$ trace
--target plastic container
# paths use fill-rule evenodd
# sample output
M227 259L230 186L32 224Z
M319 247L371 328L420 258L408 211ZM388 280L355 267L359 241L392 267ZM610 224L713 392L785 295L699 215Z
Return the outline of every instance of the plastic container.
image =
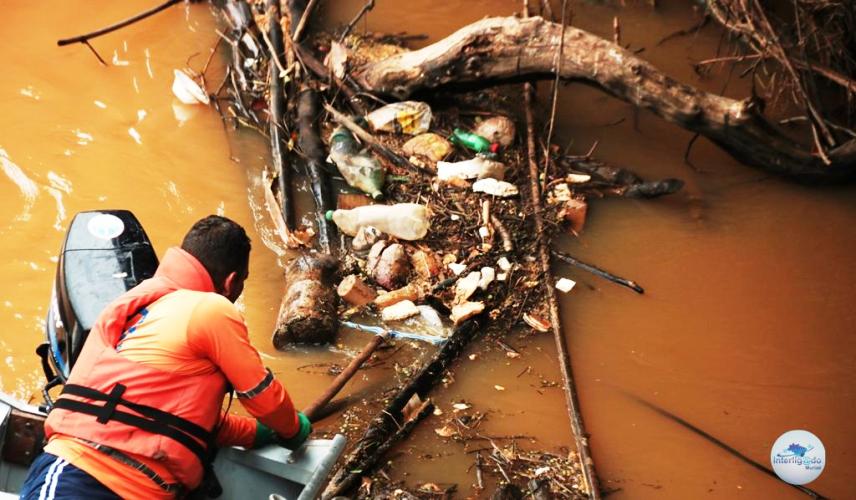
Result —
M458 162L437 162L437 172L438 180L443 181L451 181L457 179L463 179L465 180L491 178L499 180L503 180L506 166L502 163L478 156L472 159Z
M340 231L353 237L362 226L373 226L382 232L403 240L419 240L427 234L430 224L428 209L422 205L411 203L403 203L392 205L369 205L347 210L327 211L326 218L335 222Z
M368 114L366 119L373 130L401 134L417 135L429 131L432 114L430 106L424 102L416 101L403 101L384 106Z
M452 149L451 144L446 139L439 135L432 133L425 133L416 136L406 142L402 147L402 151L408 156L417 155L423 156L435 162L442 160L451 153Z
M500 144L492 143L486 138L476 134L468 132L455 127L449 139L453 144L465 147L478 153L487 152L497 153Z
M505 148L509 146L514 142L516 131L515 123L510 118L503 116L495 116L480 122L476 127L474 132L490 141L498 143Z
M355 138L349 130L340 126L334 130L330 142L330 160L334 163L345 180L349 185L366 193L376 200L382 198L382 189L385 179L385 172L380 163L368 151L360 151Z

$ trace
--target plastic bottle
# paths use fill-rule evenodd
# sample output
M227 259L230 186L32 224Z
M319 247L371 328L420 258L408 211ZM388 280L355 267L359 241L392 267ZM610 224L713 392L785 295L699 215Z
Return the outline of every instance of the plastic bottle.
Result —
M361 226L373 226L382 232L400 239L409 240L417 240L422 238L426 235L430 225L428 210L425 206L412 203L403 203L392 205L367 205L348 210L327 211L326 218L335 222L341 232L354 237Z
M492 143L487 139L481 136L463 130L456 127L449 138L451 143L468 148L478 153L487 152L497 153L499 145L496 143Z
M456 179L466 179L464 180L476 179L493 178L499 180L504 180L505 166L503 163L478 156L469 160L457 162L445 162L441 161L437 162L437 172L438 180L443 181L450 181Z
M340 126L335 129L330 139L330 159L336 166L348 184L369 194L375 200L382 198L382 189L385 178L385 173L380 163L369 153L365 151L360 151L357 142L349 130Z

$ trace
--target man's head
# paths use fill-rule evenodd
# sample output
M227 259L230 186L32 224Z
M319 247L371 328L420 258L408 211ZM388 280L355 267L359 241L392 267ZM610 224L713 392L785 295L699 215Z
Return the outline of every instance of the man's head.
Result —
M244 281L248 275L249 254L251 246L249 237L241 226L228 218L211 215L196 222L189 231L182 242L181 248L197 258L206 269L211 277L217 292L233 302L237 300L243 290Z

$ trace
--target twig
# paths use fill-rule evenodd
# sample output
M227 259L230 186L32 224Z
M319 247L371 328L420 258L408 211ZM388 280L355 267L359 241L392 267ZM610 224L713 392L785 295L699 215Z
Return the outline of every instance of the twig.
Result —
M476 472L476 488L480 490L484 489L483 481L482 462L481 453L477 451L476 456L476 460L475 464Z
M503 246L503 250L506 252L513 252L514 246L511 234L499 218L492 214L491 213L490 220L491 224L496 228L500 235L502 240Z
M219 35L217 41L211 51L200 73L204 80L204 76L209 66L212 61L214 56L223 40Z
M564 44L566 24L567 0L563 0L562 5L562 12L561 21L562 25L558 55L555 71L555 77L552 89L552 99L550 119L546 142L546 151L544 157L544 165L543 169L544 177L546 180L549 167L550 159L550 145L552 138L554 129L558 97L558 90L560 79L563 57Z
M366 13L374 8L375 4L375 0L368 0L357 14L345 28L345 29L338 39L339 43L342 43L351 31L356 24Z
M614 275L595 266L582 262L575 258L565 253L553 249L552 254L558 259L568 264L589 272L614 283L627 287L640 294L644 294L644 289L634 281L628 280Z
M278 53L272 42L268 33L261 29L262 38L270 51L270 55L272 60L279 71L279 77L286 75L286 70L283 66L279 59L280 53ZM271 18L269 22L274 23L278 23L280 22L276 19Z
M75 43L87 43L91 39L107 34L144 19L180 2L182 0L169 0L160 5L129 18L104 28L86 34L64 39L57 40L57 46L63 46Z
M316 5L318 0L309 0L309 1L303 12L299 21L293 33L292 39L295 44L299 43L309 17L314 9Z
M692 168L695 172L700 172L700 169L696 168L696 166L691 162L690 157L691 150L695 142L699 138L700 134L699 133L695 133L688 143L684 153L683 159L686 164Z
M679 30L671 33L663 38L657 42L656 46L659 46L675 38L688 35L695 34L707 25L710 20L710 14L705 14L701 20L696 24L688 28Z
M614 15L613 22L613 43L617 45L621 45L621 33L619 17ZM563 37L564 39L564 34Z
M103 66L109 66L94 48L88 41L85 40L81 42L81 43L85 44L92 52Z

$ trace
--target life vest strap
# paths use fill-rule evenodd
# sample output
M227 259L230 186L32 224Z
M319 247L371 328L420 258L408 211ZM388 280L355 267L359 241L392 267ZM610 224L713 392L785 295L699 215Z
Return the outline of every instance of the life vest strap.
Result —
M167 437L181 444L194 453L203 465L208 464L212 458L214 435L196 424L154 408L130 402L119 397L125 389L114 389L108 394L86 387L71 384L66 386L63 392L54 404L54 408L95 416L98 422L104 424L112 420L155 434ZM63 397L63 393L95 400L105 401L105 405L100 405ZM141 414L142 416L116 409L117 405L123 405ZM189 433L185 428L195 429Z
M131 409L151 420L158 421L182 431L208 444L213 442L213 434L196 423L153 407L132 402L120 397L126 387L121 384L116 384L109 394L93 389L75 384L66 384L61 393L97 401L106 401L104 413L108 416L103 422L99 415L98 423L105 423L109 418L109 412L115 411L117 405L121 405Z

